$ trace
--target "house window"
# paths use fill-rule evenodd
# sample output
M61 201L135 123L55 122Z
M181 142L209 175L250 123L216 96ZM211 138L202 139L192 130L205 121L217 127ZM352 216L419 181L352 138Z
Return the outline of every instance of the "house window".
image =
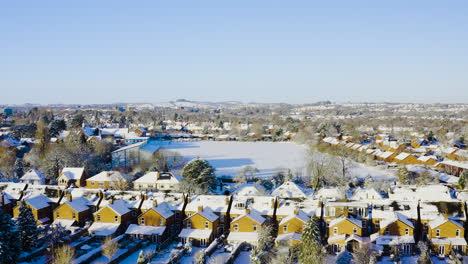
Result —
M331 208L330 209L330 216L335 216L335 208L333 207Z
M209 223L207 220L205 223L205 229L209 229Z
M256 232L257 230L257 226L255 223L253 226L253 231Z
M101 217L99 213L97 216L97 221L100 222L101 221Z
M358 231L356 227L354 227L353 230L353 234L357 234Z
M437 229L436 232L436 237L440 237L440 229Z
M351 213L353 212L353 208L348 208L348 212Z
M95 182L91 182L91 185L95 185Z
M146 218L142 217L140 219L140 224L143 225L145 224L145 219Z
M336 235L338 234L338 229L339 228L335 227L333 229L333 234Z
M288 229L288 226L287 225L283 225L283 232L287 233Z
M234 231L238 232L239 230L239 226L236 222L236 224L234 224Z
M76 219L76 213L74 212L72 212L72 218L75 219Z
M386 228L384 232L385 235L390 235L390 232L388 228Z
M456 237L460 237L460 230L458 229L456 229Z
M114 221L117 222L118 222L119 218L117 215L115 216L114 217Z
M409 235L409 228L406 228L405 231L405 235Z
M187 228L191 228L191 222L189 221L188 220L186 224Z
M59 218L60 216L59 217L59 212L56 212L56 217Z
M159 225L161 226L165 225L164 224L163 218L160 218L159 221Z

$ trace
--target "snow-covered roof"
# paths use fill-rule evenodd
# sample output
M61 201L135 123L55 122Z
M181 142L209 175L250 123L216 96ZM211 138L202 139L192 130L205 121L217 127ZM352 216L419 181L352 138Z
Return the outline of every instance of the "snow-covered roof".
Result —
M453 201L453 199L449 187L439 184L434 184L430 185L419 186L403 185L399 185L395 186L389 194L389 198L393 200L400 201L419 201L417 200L426 201Z
M324 198L329 199L333 199L338 200L344 198L344 193L342 189L338 188L322 188L318 190L314 195L316 199Z
M351 200L382 200L383 198L381 194L376 190L373 188L369 189L359 188L355 190L351 198Z
M258 233L256 232L230 232L227 239L228 242L257 242L258 240Z
M158 172L149 172L147 173L141 177L135 180L134 183L148 183L152 184L161 183L178 183L182 180L181 176L175 173L171 172L166 172L162 173Z
M180 238L191 238L204 239L208 239L211 235L213 231L212 229L199 229L183 228L179 235Z
M82 168L71 168L67 167L62 169L61 174L62 176L70 180L79 180L83 174L84 172L84 167Z
M304 212L301 210L299 210L298 209L297 214L293 214L289 215L281 220L280 225L284 224L291 220L291 219L296 218L300 220L305 223L309 220L309 216Z
M441 225L447 223L445 222L450 222L454 224L462 229L464 229L463 225L457 222L450 219L447 219L443 217L439 217L430 222L429 223L430 228L433 229Z
M329 226L331 227L343 221L347 220L356 225L362 228L362 221L359 220L352 217L341 217L339 218L333 219L333 220L329 222Z
M68 230L69 229L77 222L75 220L63 219L56 219L51 225L51 226L56 227L60 226Z
M196 195L190 197L190 202L186 205L185 210L187 212L196 212L201 205L204 208L210 208L213 212L220 213L226 213L227 211L230 200L230 196L218 195ZM182 210L183 204L179 204L179 209Z
M27 172L21 177L21 180L41 180L41 181L46 179L46 176L42 173L35 169L32 169Z
M441 164L442 165L446 165L460 168L468 170L468 162L464 162L451 160L449 159L444 159L446 160L442 161L435 165L436 167Z
M291 181L287 181L277 188L270 195L275 196L283 198L291 198L306 197L306 195L301 187L300 187L295 183Z
M168 203L164 202L160 204L159 203L156 207L152 207L151 209L159 213L162 217L166 218L166 219L170 217L174 214L172 210L172 208Z
M417 159L420 161L425 162L432 159L433 160L437 161L437 157L435 156L421 156Z
M346 238L346 234L340 234L342 235L330 236L328 237L327 241L329 244L334 242L337 241L345 240Z
M240 215L232 220L232 223L235 222L244 217L247 217L256 222L260 224L263 224L266 219L258 212L256 210L250 209L251 210L247 213Z
M119 215L123 215L129 212L130 212L129 205L127 202L128 201L121 200L117 200L112 203L108 203L107 206ZM97 213L98 213L106 207L103 207L96 212Z
M411 154L404 152L402 152L396 156L395 159L398 160L402 161L403 160L409 157Z
M441 245L467 245L467 244L466 240L462 237L451 237L449 238L431 238L431 240L432 244Z
M390 246L404 244L410 244L415 243L414 236L398 236L384 235L380 235L377 233L371 235L371 241L376 241L374 242L378 245L388 245Z
M136 235L162 235L164 232L166 228L165 226L152 226L142 225L130 224L127 229L125 233L125 234Z
M76 198L71 201L65 201L64 203L68 205L76 211L78 212L82 212L90 209L88 205L92 204L89 200L84 197L79 197L77 198Z
M241 196L260 196L266 194L266 189L262 185L253 183L245 183L247 184L243 184L236 189L235 194Z
M385 159L389 157L394 154L394 152L386 151L385 152L381 152L383 153L378 154L378 157Z
M116 181L125 181L125 182L129 180L129 176L118 171L103 171L98 174L91 177L86 180L93 181L107 181L111 182Z
M112 235L116 232L120 225L119 223L110 223L94 222L88 229L89 233L90 233L97 236L107 236L105 237Z
M301 236L303 236L299 233L293 232L294 233L281 234L277 236L276 241L282 241L297 240L301 240Z
M409 220L408 221L407 217L402 214L398 212L394 212L393 217L384 219L380 221L380 228L383 229L387 227L389 225L399 220L408 226L412 228L414 228L414 227L413 223Z
M211 222L213 222L219 218L210 208L203 208L203 211L200 211L189 217L188 218L192 217L197 214L200 215L206 219Z
M40 209L44 208L49 207L52 202L47 196L43 195L38 195L33 197L24 199L25 202L31 206L36 209Z

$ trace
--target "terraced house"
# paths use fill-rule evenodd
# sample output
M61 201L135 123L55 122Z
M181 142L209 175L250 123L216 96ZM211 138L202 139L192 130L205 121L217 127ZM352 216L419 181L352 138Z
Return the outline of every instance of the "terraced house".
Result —
M219 217L209 208L205 208L200 205L196 213L188 213L186 218L184 219L183 224L184 227L180 233L179 237L184 244L190 243L195 246L199 246L204 247L210 244L214 240L219 223Z

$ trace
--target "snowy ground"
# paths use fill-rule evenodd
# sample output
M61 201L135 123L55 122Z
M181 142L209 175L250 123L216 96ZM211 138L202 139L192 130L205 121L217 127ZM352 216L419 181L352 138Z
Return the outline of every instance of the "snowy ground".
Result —
M307 171L308 147L291 142L246 142L224 141L156 141L150 141L150 144L157 145L163 148L180 153L187 161L199 157L206 160L216 168L216 172L219 177L224 176L234 176L244 167L249 165L255 167L260 170L256 177L269 177L279 169L290 169L293 174L307 175ZM369 175L373 178L378 179L389 179L394 178L393 173L389 171L375 167L371 167L356 163L355 162L350 171L352 177L365 177ZM323 155L320 152L316 155Z
M195 260L195 255L196 255L198 251L206 249L204 248L196 247L192 247L192 252L190 253L188 253L181 258L179 262L181 264L191 264L196 263Z
M234 262L234 264L250 264L250 251L241 251L237 257Z
M291 169L293 173L298 171L304 176L306 166L307 148L301 145L289 142L240 142L208 141L150 141L150 144L158 145L169 150L178 152L188 160L199 157L205 159L216 168L216 172L218 176L234 176L245 166L250 165L259 169L258 177L266 177L270 176L279 168L283 168Z
M154 244L151 245L143 249L137 251L132 254L128 257L119 263L124 264L133 264L137 263L138 258L141 250L144 254L153 252L156 248L156 245Z

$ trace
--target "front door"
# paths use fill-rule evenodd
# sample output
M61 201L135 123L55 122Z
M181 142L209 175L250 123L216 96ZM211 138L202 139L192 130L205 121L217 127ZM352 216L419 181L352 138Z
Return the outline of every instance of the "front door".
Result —
M440 245L439 248L439 254L441 255L445 255L445 246L444 245Z

